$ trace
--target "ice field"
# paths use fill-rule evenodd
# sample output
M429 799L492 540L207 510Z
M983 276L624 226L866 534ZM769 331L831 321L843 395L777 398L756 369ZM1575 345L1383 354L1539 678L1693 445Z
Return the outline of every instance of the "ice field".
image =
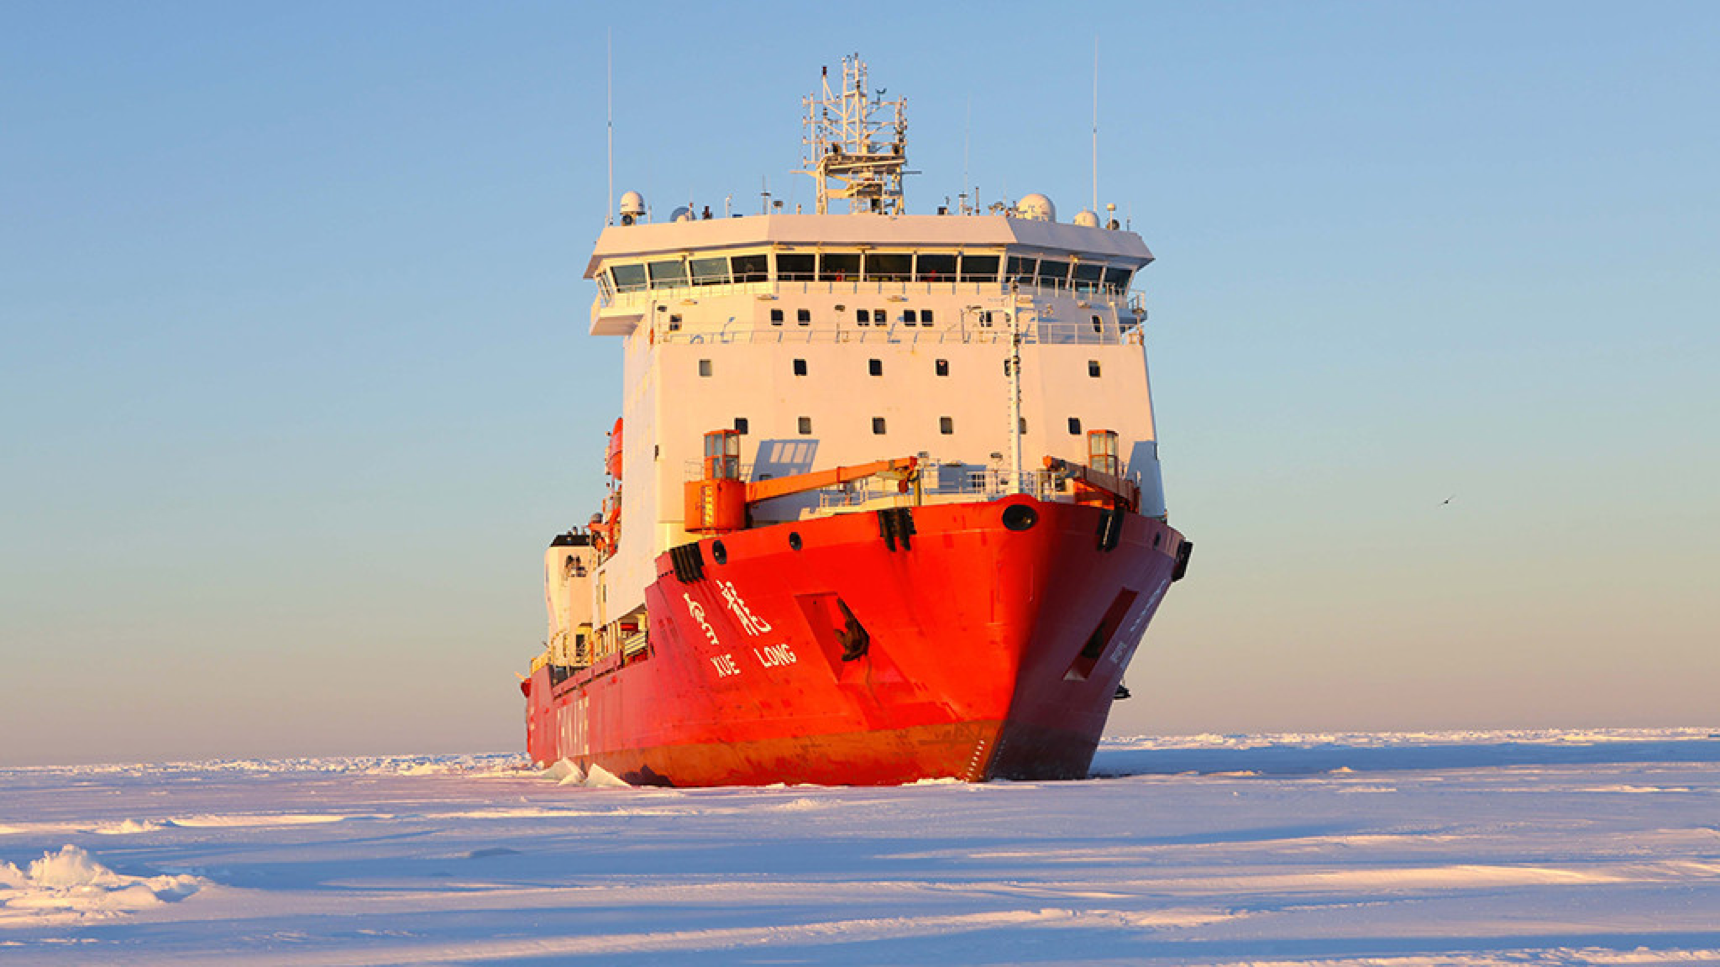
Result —
M925 784L901 788L632 789L536 773L515 756L439 756L0 769L0 964L254 964L292 966L406 964L1187 964L1456 965L1720 963L1720 734L1697 730L1262 736L1111 740L1098 754L1093 780L1065 783Z

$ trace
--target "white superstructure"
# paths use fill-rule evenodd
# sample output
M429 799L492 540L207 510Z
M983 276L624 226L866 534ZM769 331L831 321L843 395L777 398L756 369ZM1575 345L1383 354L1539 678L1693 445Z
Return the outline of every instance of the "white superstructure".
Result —
M920 457L919 499L928 503L1024 489L1046 499L1071 498L1068 483L1042 467L1046 455L1089 465L1091 431L1113 431L1120 465L1111 471L1140 485L1140 514L1164 515L1142 333L1145 312L1129 293L1135 273L1154 258L1139 236L1084 211L1073 223L1059 222L1049 198L1030 195L1004 214L902 215L900 172L905 160L899 102L893 122L871 123L862 67L845 63L843 91L814 102L808 117L817 125L821 102L839 124L809 139L822 213L689 218L653 224L638 193L624 195L623 218L603 230L585 274L599 285L589 331L623 340L624 421L618 538L596 570L597 628L640 610L659 554L698 537L684 529L683 483L698 474L705 432L739 430L743 479L754 481L896 457ZM772 499L753 508L756 521L788 520L903 499L894 489L863 484ZM1019 417L1011 427L1013 380L1007 361L1019 351ZM826 213L834 199L849 200L851 213Z

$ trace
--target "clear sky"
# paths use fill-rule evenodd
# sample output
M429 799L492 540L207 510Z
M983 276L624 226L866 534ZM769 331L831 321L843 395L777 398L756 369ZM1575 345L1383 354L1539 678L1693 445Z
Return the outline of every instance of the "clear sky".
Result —
M615 15L568 3L0 4L0 763L519 748L524 728L515 679L542 641L541 552L550 535L587 518L600 496L603 432L618 410L617 344L584 335L593 287L580 276L605 214L605 43L613 36L616 190L639 189L661 212L684 200L754 212L762 182L791 203L812 197L798 166L800 99L843 54L860 51L876 85L909 98L910 210L927 213L970 180L985 202L1045 191L1068 213L1090 203L1094 46L1099 48L1099 188L1160 256L1145 275L1152 368L1171 520L1198 542L1193 570L1167 600L1111 722L1113 733L1720 724L1720 5L1547 3L1041 4L634 4Z

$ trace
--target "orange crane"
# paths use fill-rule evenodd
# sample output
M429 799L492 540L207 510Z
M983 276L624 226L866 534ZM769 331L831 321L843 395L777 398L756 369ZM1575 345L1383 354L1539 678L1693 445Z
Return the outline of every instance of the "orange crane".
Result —
M905 457L871 462L853 466L836 468L747 483L746 488L746 501L749 505L772 498L834 486L877 475L897 478L902 482L905 493L909 484L918 485L918 461L916 457Z
M686 482L684 493L684 529L694 533L724 533L745 528L749 506L769 499L826 488L874 476L886 476L898 479L904 493L912 486L918 498L918 459L914 457L897 458L752 482L739 480L739 439L734 430L708 432L705 436L704 476L700 479Z
M1077 503L1109 503L1118 508L1133 511L1139 507L1140 487L1132 481L1114 474L1103 472L1083 464L1047 456L1043 459L1045 468L1075 482Z

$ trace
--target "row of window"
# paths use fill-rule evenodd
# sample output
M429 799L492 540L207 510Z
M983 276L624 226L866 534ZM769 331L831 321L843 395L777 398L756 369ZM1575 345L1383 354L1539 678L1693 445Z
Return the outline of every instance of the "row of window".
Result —
M918 310L905 308L900 314L898 321L907 326L919 325L928 327L934 325L934 311L930 309ZM889 326L889 313L883 309L870 310L858 309L855 314L855 323L860 326ZM785 323L785 309L773 308L770 312L771 325L780 326ZM811 324L811 310L806 308L797 309L797 323L803 327Z
M797 418L797 431L799 435L811 435L813 431L813 423L811 417L801 416ZM942 415L939 419L939 432L943 435L950 435L954 433L954 422L952 417ZM872 432L876 435L885 435L887 431L887 420L883 417L872 417ZM744 417L735 417L733 424L734 429L738 434L745 435L749 434L749 419ZM1082 425L1079 417L1069 417L1067 421L1068 433L1075 436L1082 435ZM1027 418L1023 417L1019 419L1019 432L1024 433L1028 432Z
M896 320L903 325L929 327L935 324L934 309L903 309ZM854 322L859 326L886 326L890 324L889 312L883 309L856 309ZM1005 311L983 310L977 314L978 325L983 328L992 327L997 319L1007 323L1010 315ZM786 309L772 308L769 313L772 326L783 326L786 320ZM807 308L796 309L797 325L809 326L813 320L811 310ZM1099 314L1091 314L1090 320L1094 333L1104 332L1104 320ZM670 330L674 331L680 329L681 317L675 314L670 320Z
M868 360L868 375L881 377L884 373L883 359L872 358ZM698 362L698 372L700 377L710 377L714 374L713 360L701 358ZM792 362L792 371L795 376L806 376L809 372L807 359L795 358ZM948 359L936 359L934 368L936 376L947 377L950 371ZM1091 378L1100 378L1102 373L1101 363L1097 360L1088 360L1088 373ZM1008 360L1005 360L1005 376L1009 375Z
M1109 265L1103 262L1012 253L1007 259L997 253L935 253L851 251L810 253L770 252L704 256L679 256L644 262L612 264L601 279L618 292L738 283L778 281L980 282L1015 281L1088 293L1102 289L1120 293L1127 290L1134 269L1133 265Z

